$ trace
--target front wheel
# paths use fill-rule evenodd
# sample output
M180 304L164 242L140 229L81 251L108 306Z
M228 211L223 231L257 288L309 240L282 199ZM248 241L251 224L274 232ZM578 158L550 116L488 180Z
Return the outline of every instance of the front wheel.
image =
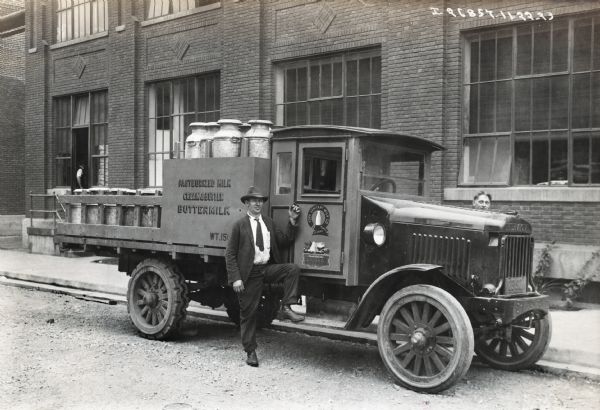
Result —
M187 286L183 276L174 264L156 259L146 259L139 263L133 271L128 285L127 298L128 312L133 323L142 335L149 339L164 340L176 332L185 317L188 304Z
M397 383L416 391L434 393L449 388L462 378L469 369L473 354L474 340L472 328L468 317L463 308L454 297L442 289L428 285L414 285L402 289L392 295L381 311L377 334L378 348L384 364Z
M536 317L535 313L530 311L520 316L508 325L494 330L482 332L476 339L475 351L480 359L494 368L511 371L522 370L528 368L541 359L549 344L552 330L551 319L549 314L542 318Z

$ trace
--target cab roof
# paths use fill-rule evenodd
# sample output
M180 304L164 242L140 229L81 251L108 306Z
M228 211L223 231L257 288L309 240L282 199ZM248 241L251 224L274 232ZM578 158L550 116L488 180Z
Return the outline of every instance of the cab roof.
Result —
M332 125L304 125L300 126L293 126L281 128L273 128L273 140L286 140L293 139L297 140L306 139L311 139L352 138L369 138L384 142L401 143L429 151L446 150L443 146L433 141L424 138L402 133L386 130L367 128Z

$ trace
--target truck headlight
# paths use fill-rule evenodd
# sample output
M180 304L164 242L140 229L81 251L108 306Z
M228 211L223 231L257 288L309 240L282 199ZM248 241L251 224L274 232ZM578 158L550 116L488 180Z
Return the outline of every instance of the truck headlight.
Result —
M363 235L364 239L370 243L374 244L378 246L382 246L386 240L386 232L384 226L378 223L372 223L367 225L366 225L363 231Z

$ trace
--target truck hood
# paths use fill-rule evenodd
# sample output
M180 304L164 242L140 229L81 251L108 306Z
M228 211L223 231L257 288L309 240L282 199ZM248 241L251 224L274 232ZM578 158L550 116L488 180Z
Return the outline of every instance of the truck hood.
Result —
M516 215L496 212L463 208L452 206L438 205L382 196L365 194L364 198L371 203L387 212L391 223L405 223L478 230L510 232L524 234L531 234L531 225Z

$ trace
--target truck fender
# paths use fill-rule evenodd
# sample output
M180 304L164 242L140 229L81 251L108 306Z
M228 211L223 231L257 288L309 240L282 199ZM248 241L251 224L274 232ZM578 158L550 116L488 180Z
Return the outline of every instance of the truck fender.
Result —
M345 330L354 330L360 327L367 327L381 310L384 304L393 293L406 286L421 283L430 283L432 276L447 278L442 271L442 266L430 264L411 264L394 268L378 277L369 287L363 295L356 310L352 314L345 326Z

